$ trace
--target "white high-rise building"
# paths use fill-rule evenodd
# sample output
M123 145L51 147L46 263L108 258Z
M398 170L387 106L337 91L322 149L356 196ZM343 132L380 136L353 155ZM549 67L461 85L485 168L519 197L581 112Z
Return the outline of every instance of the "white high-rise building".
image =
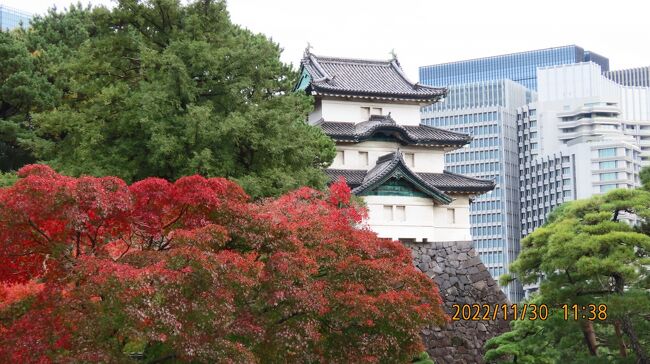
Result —
M520 191L522 236L527 235L545 222L548 214L554 207L566 201L585 198L617 188L635 188L640 185L639 172L642 165L650 163L650 88L621 85L602 75L600 66L593 63L581 63L537 69L538 101L519 108L517 117L518 128L520 171ZM535 286L527 287L527 293L536 290Z

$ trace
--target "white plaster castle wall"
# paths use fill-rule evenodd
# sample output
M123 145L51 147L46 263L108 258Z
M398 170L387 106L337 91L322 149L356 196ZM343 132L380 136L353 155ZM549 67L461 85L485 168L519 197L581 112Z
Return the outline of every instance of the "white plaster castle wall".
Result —
M400 239L414 239L418 242L422 242L424 238L430 241L471 241L469 217L469 200L467 196L456 195L454 201L448 205L435 205L430 198L395 196L363 196L367 205L369 217L366 221L370 228L383 238ZM404 215L396 209L403 206ZM393 214L386 212L392 207Z
M361 142L363 143L341 145L339 143L336 147L338 153L332 164L329 168L340 169L364 169L368 170L374 167L378 158L383 155L396 151L398 147L405 154L413 153L413 164L408 166L414 171L421 173L442 173L444 169L444 150L440 149L433 149L429 147L418 147L402 146L398 143L394 142L373 141ZM368 153L367 164L365 157L362 158L360 153ZM409 164L408 160L405 161Z
M320 109L317 108L310 116L309 120L313 123L312 120L318 121L321 117L326 121L351 122L359 123L368 119L361 107L372 108L381 108L381 114L384 115L391 113L391 117L399 124L406 125L420 125L420 106L417 104L401 104L357 101L353 100L327 99L323 99Z
M317 99L315 102L314 109L309 115L308 120L309 124L313 125L320 121L322 118L322 104L321 100Z
M469 197L465 195L451 195L455 200L448 205L436 205L431 198L396 196L363 196L368 208L369 218L364 222L381 237L395 239L414 239L420 243L424 240L446 242L471 241L469 217ZM442 173L444 169L444 148L403 146L396 142L376 141L369 141L353 144L336 144L337 155L329 169L357 169L368 170L374 167L378 158L383 155L399 150L404 153L405 161L414 172L423 173ZM368 120L368 112L386 115L390 113L393 120L402 125L420 125L420 105L416 104L368 102L352 99L319 99L316 103L314 111L309 115L309 123L314 124L321 120L336 122L360 122Z

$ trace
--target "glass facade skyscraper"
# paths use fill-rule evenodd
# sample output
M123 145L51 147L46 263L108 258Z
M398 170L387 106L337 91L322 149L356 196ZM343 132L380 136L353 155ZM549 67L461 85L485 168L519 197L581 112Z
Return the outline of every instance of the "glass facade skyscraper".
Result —
M0 4L0 30L4 31L9 30L20 27L27 28L32 17L32 15L28 13Z
M470 206L470 222L474 247L493 277L498 278L501 274L508 273L508 266L519 254L520 228L519 201L519 169L517 131L517 108L532 101L536 94L511 80L498 80L451 86L445 101L422 108L422 120L424 124L472 135L474 139L469 145L445 155L445 168L449 171L483 179L493 180L497 186L493 191L477 196ZM523 299L523 291L520 283L514 282L502 289L513 303Z
M519 83L532 90L537 90L536 69L540 67L586 62L590 61L600 65L603 72L609 71L609 62L607 58L574 45L565 46L475 59L420 67L419 72L420 83L433 86L442 87L473 82L487 81L503 79L509 79Z
M421 84L449 88L448 97L442 102L422 108L422 123L472 134L475 140L467 147L446 155L445 168L453 172L465 173L478 178L494 179L496 186L494 191L476 198L470 208L470 219L474 245L482 260L495 278L504 273L508 273L508 266L519 255L521 232L520 157L517 123L517 110L537 99L537 70L544 67L591 62L598 64L603 71L609 70L609 59L574 45L565 46L420 67L419 78ZM519 283L514 282L502 288L512 302L517 302L523 298L523 289Z

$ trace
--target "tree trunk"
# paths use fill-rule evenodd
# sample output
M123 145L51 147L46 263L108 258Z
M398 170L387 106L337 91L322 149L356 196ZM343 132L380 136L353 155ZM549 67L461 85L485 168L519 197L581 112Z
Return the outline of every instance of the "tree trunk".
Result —
M639 341L635 331L629 318L627 316L621 319L622 323L622 330L626 333L630 340L630 345L632 349L635 353L637 357L636 364L650 364L650 360L647 354L644 349L641 345Z
M650 359L642 346L639 341L638 337L630 319L628 315L624 315L621 319L622 329L628 337L630 341L631 350L632 349L636 355L637 359L637 364L650 364ZM615 289L618 294L623 294L624 292L625 283L623 277L619 274L614 274L613 277L615 281Z
M621 330L621 322L617 319L614 323L615 332L619 343L619 350L621 357L627 357L627 349Z
M593 323L590 321L583 321L582 325L582 329L585 340L589 351L592 356L597 356L597 347L598 349L597 342L595 332L593 327Z

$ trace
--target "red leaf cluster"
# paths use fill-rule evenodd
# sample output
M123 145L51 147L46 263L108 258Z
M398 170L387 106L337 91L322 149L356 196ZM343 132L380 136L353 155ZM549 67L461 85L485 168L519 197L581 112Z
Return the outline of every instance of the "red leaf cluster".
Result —
M325 193L304 188L275 199L253 203L239 186L223 178L184 177L173 183L153 177L128 186L118 178L65 177L42 165L31 165L21 169L18 183L0 192L0 362L122 361L130 355L144 355L148 361L160 356L195 362L404 362L423 349L419 335L421 326L445 321L438 292L433 282L413 267L410 252L399 243L380 239L372 232L358 227L364 213L350 201L350 190L342 180Z

